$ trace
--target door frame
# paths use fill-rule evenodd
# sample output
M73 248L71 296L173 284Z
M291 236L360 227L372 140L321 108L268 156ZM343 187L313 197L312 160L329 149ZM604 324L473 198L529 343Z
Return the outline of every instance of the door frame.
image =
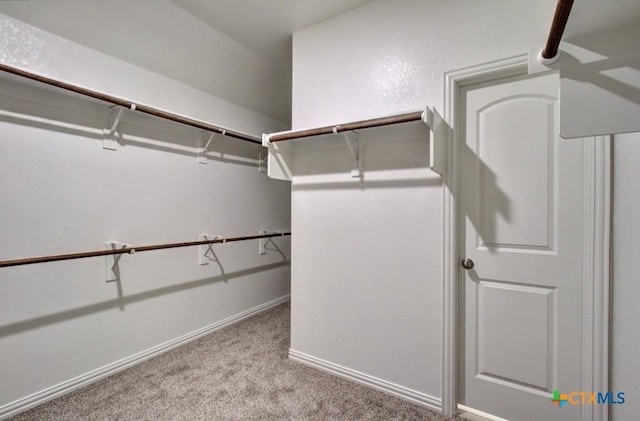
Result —
M582 379L582 391L609 391L609 311L610 275L611 178L611 136L584 137L584 180L593 180L584 184L584 236L583 241L584 259L583 266L584 278L582 304L583 328L582 354L583 358ZM458 295L458 239L459 145L464 139L458 132L459 95L461 87L517 75L526 75L528 68L528 55L525 54L445 73L444 117L450 127L445 144L445 163L442 216L443 228L442 246L443 252L442 283L442 414L453 415L458 409ZM610 408L606 405L583 405L581 421L608 421Z

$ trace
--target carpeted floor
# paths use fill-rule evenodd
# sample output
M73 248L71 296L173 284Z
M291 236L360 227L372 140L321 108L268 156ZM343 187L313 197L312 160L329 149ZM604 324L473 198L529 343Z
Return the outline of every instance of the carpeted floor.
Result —
M452 420L427 409L372 389L297 363L288 359L290 317L289 304L286 303L209 335L184 346L16 416L12 420L241 420Z

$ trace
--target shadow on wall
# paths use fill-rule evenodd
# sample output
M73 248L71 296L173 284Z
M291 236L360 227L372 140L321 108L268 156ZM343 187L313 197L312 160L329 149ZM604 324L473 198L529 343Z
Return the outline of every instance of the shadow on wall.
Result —
M0 121L18 125L22 125L80 137L84 140L96 140L101 142L104 138L105 120L109 107L103 103L76 95L59 92L49 88L33 87L31 83L20 82L16 78L0 79ZM118 148L125 148L131 146L190 156L196 159L199 148L203 147L210 136L208 132L151 116L125 110L118 129ZM216 161L254 167L259 167L258 158L263 146L221 136L216 134L208 148L208 159Z
M14 334L58 323L115 308L124 309L126 305L150 299L161 296L204 286L220 282L226 282L235 278L239 278L261 272L288 266L290 262L284 261L255 267L230 273L224 273L220 275L203 279L178 284L126 296L122 294L120 287L118 289L118 298L90 305L18 322L2 326L0 326L0 338Z
M470 168L476 176L472 181L472 185L460 186L460 195L466 195L469 206L465 209L461 209L462 212L466 211L464 215L475 228L478 235L478 245L482 244L491 252L495 252L495 246L493 242L497 235L498 218L503 219L507 224L513 221L512 203L508 196L499 186L496 173L482 160L480 156L467 145L462 138L460 145L460 162L468 163ZM466 229L464 223L459 225L460 238L464 238Z
M640 131L640 121L637 117L640 113L640 47L638 41L640 37L640 25L636 25L608 32L572 38L562 45L563 52L558 62L551 67L560 69L561 79L561 114L563 118L561 122L561 136L569 138Z
M562 72L563 77L585 84L590 84L598 86L609 92L634 103L640 104L640 90L631 84L607 75L605 72L623 68L634 69L640 73L640 55L605 59L583 64L580 59L568 53L563 53L563 63L569 67Z
M640 52L638 44L638 37L640 37L640 24L609 33L604 36L599 34L575 37L568 40L569 43L590 52L593 58L577 58L564 51L561 60L568 60L565 64L569 68L563 71L563 76L583 82L597 85L619 96L640 105L640 86L622 79L616 78L617 74L606 75L606 71L616 69L626 68L635 70L636 76L640 73Z

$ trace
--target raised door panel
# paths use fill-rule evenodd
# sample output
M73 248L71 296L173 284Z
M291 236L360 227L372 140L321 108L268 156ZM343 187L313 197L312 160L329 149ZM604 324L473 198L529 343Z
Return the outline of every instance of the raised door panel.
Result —
M553 147L555 98L533 95L520 95L513 97L505 98L490 104L477 111L475 122L478 181L477 208L479 219L477 226L477 246L481 248L500 249L551 250L553 246L554 215L553 208L553 186L554 164Z

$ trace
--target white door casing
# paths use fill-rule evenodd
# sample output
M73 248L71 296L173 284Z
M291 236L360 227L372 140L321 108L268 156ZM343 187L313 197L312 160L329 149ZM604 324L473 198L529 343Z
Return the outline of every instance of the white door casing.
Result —
M607 411L604 406L566 406L560 410L548 401L554 389L595 391L606 390L607 380L608 224L608 140L594 138L568 141L557 137L557 75L549 74L533 78L520 77L489 83L483 88L477 83L524 73L527 58L518 57L447 74L447 120L456 130L448 146L448 164L444 196L444 284L443 413L454 413L458 402L499 416L538 419L606 419ZM463 284L458 285L459 262L464 256L475 260L475 270L462 271ZM468 104L474 110L466 119L464 109ZM461 340L458 359L456 339L459 333ZM460 363L460 383L455 375ZM457 309L458 286L461 300Z

